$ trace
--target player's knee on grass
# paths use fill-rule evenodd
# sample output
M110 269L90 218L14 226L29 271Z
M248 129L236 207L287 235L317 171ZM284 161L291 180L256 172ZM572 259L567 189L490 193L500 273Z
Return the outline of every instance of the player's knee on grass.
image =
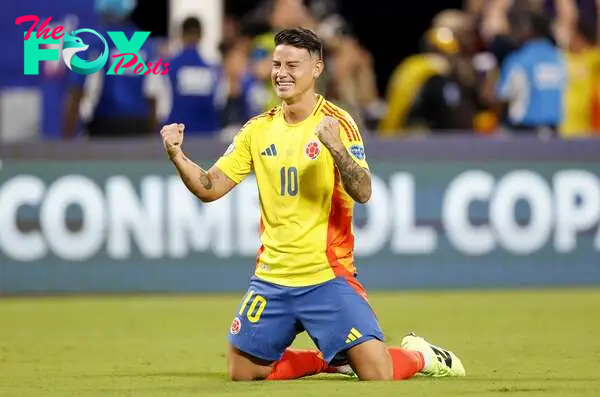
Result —
M382 341L375 339L371 339L355 346L347 351L347 356L350 364L356 373L359 379L365 381L386 381L393 380L393 366L385 345Z
M228 348L228 376L231 381L248 381L263 380L268 377L272 370L272 363L261 361L246 354L231 346Z

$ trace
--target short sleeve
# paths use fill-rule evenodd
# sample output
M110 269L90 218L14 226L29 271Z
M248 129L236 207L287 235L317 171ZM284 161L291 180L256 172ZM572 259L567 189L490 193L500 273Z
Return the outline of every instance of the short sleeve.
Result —
M514 60L514 57L509 57L501 67L499 79L497 87L497 97L502 100L507 101L514 97L514 94L527 79L524 69Z
M366 159L365 147L360 133L358 127L351 116L345 113L344 117L339 118L340 130L341 139L345 147L354 161L360 166L364 168L369 169Z
M250 141L251 131L255 128L254 122L250 121L244 125L238 134L234 137L233 141L222 156L216 161L215 166L219 169L234 182L239 183L252 172L253 168L252 156L251 155Z

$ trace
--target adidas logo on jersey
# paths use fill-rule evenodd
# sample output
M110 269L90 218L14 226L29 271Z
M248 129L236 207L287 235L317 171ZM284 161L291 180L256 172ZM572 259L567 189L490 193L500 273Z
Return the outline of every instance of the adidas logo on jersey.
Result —
M355 341L359 339L363 336L356 328L352 328L349 333L345 342L347 344L348 344Z
M262 156L275 156L277 155L277 151L275 146L276 145L272 144L268 147L262 152L261 153Z

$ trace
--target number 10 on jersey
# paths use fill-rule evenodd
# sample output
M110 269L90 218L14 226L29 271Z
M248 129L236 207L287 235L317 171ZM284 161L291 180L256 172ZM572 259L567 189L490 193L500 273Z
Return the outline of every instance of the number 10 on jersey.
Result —
M298 172L296 167L282 167L280 171L280 188L281 186L280 195L285 196L287 195L292 196L296 196L298 192L299 183L298 176Z

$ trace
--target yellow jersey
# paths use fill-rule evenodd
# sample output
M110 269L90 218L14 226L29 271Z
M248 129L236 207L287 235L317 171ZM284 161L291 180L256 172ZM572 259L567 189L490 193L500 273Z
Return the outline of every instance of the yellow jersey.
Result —
M590 48L580 53L573 53L567 52L565 55L568 73L568 82L564 96L564 111L563 120L560 127L561 136L565 138L585 137L591 135L594 128L594 113L595 97L599 89L600 75L600 51L594 48Z
M447 73L448 67L448 63L440 55L427 53L413 55L407 58L394 70L387 88L386 98L388 103L388 107L385 115L380 122L378 128L379 135L384 136L391 136L401 134L406 134L406 129L412 129L407 124L407 119L417 97L426 81L435 75Z
M286 123L281 106L277 107L248 121L236 136L225 154L216 162L216 166L233 181L239 183L254 170L258 187L261 217L259 229L261 244L257 254L255 274L260 279L280 285L294 287L316 285L340 276L351 278L356 272L353 256L354 246L352 223L354 201L345 191L331 154L320 142L316 135L316 127L326 115L336 118L339 122L342 141L353 159L360 166L368 169L363 141L356 124L348 113L319 95L317 104L308 118L297 124Z

